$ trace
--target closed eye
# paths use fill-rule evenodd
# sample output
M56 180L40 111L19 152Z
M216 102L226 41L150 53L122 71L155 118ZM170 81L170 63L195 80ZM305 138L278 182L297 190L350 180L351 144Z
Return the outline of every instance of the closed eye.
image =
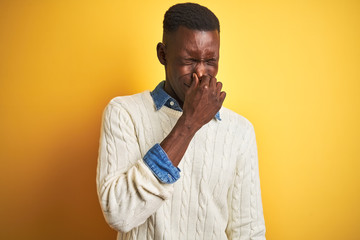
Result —
M208 61L207 59L207 64L212 65L216 65L217 62L216 59L209 59Z
M197 62L197 60L195 59L184 59L183 63L186 65L191 65Z

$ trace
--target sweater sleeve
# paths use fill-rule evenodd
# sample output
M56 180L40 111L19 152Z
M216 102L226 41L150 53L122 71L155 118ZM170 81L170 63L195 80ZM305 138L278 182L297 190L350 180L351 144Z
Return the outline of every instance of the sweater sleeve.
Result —
M111 227L118 231L127 232L145 222L147 218L153 214L172 193L173 189L172 184L168 184L162 183L157 179L143 160L132 120L127 111L118 104L110 102L104 111L102 122L99 151L97 171L97 190L100 203L105 219Z
M247 133L243 141L243 146L239 152L235 174L234 183L230 189L228 194L229 216L228 224L226 232L228 239L237 240L265 240L265 224L264 220L260 187L257 147L254 129L250 122L249 123Z

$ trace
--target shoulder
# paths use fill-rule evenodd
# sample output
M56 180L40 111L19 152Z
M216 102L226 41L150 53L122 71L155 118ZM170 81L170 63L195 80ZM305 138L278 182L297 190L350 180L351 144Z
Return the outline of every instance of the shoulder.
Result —
M224 107L222 107L220 114L222 119L221 124L224 124L224 128L231 132L232 139L236 142L238 147L239 151L244 152L251 146L256 142L255 130L253 125L248 119L241 115L231 110Z
M224 124L230 125L230 127L234 127L234 129L249 130L253 130L253 128L254 128L252 124L248 119L241 115L225 107L222 107L220 111L221 122Z
M149 91L145 91L143 92L131 95L115 97L109 101L103 112L103 118L115 118L119 119L125 118L129 120L132 119L137 118L137 116L141 116L141 112L142 113L151 109L155 109L155 107Z
M145 91L143 92L131 95L121 96L113 97L108 104L108 106L119 108L129 109L130 108L145 106L149 104L153 104L151 96L149 91Z

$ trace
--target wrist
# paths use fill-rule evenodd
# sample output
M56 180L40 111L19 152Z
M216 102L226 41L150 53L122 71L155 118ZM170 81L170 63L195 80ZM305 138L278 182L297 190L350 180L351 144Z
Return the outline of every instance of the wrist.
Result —
M179 131L179 134L185 136L191 136L191 137L202 127L200 126L199 126L190 118L183 114L179 119L175 126Z

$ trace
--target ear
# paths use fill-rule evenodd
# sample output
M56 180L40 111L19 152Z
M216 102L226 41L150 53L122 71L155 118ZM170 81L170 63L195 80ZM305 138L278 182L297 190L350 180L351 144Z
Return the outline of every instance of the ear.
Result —
M157 45L157 55L158 59L162 65L166 65L166 48L164 44L160 42Z

